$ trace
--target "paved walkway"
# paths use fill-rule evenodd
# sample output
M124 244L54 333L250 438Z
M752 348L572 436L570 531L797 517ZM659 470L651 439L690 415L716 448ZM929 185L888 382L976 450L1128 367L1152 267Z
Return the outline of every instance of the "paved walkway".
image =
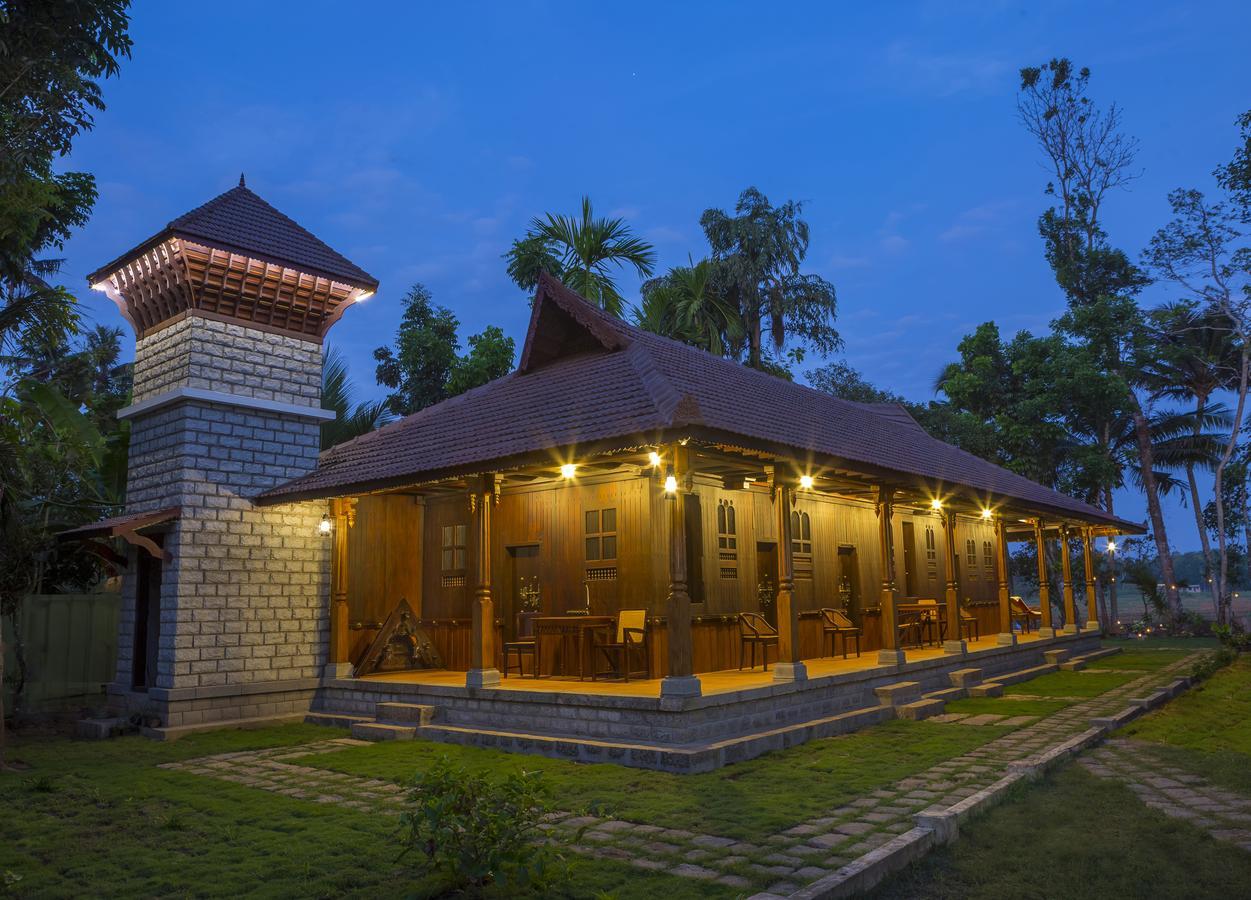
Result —
M621 820L554 813L544 827L563 837L584 829L576 852L629 862L639 867L717 883L742 890L765 889L758 897L784 896L837 870L913 827L915 814L945 810L1004 777L1011 763L1035 756L1089 729L1089 720L1124 710L1129 700L1163 686L1189 670L1199 653L1183 660L1040 719L1017 717L1011 721L1019 728L980 747L757 842ZM405 793L401 785L292 764L289 760L368 744L345 737L301 746L224 754L162 765L163 768L221 779L310 801L398 814Z
M1251 798L1213 785L1203 778L1167 763L1155 754L1151 744L1130 740L1110 740L1079 760L1091 774L1123 781L1147 805L1173 818L1184 819L1208 832L1214 837L1251 851Z

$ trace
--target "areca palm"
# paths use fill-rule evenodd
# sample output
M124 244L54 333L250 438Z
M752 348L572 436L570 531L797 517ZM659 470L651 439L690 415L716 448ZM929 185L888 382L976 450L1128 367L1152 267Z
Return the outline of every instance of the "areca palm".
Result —
M321 430L321 449L324 450L372 431L391 421L394 417L388 410L385 401L365 402L355 404L346 362L337 348L328 347L323 361L322 408L335 411L337 415L334 420L324 423Z
M682 341L717 355L724 355L743 339L744 327L736 309L716 287L713 262L706 259L684 267L674 267L665 275L644 283L642 287L642 305L634 310L635 323L646 330Z
M635 236L622 218L595 218L590 198L583 196L580 215L569 216L551 213L532 219L525 237L515 241L506 255L509 276L523 289L532 290L537 283L540 272L546 270L585 298L613 315L621 316L624 310L624 301L614 280L614 270L632 266L640 277L651 276L657 255L651 244Z

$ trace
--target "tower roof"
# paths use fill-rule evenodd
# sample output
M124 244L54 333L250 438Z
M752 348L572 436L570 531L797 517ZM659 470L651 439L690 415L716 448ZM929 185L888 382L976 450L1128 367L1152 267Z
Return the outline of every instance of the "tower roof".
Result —
M312 274L324 275L358 288L376 289L378 283L376 279L246 187L242 176L239 185L169 222L164 229L91 275L88 280L95 282L112 274L116 269L151 246L173 236L201 242L222 250L238 252L259 259L288 266Z

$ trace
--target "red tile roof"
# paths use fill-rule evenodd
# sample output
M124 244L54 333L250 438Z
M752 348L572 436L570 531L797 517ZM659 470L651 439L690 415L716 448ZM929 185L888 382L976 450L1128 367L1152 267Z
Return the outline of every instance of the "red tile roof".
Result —
M160 232L89 276L89 281L94 282L108 276L145 249L170 237L178 237L297 269L310 274L319 274L355 287L377 289L377 280L246 187L241 180L240 185L171 221Z
M547 451L558 462L594 447L642 445L689 434L753 446L812 461L951 490L960 488L986 502L1014 501L1029 508L1138 531L1137 527L929 436L900 406L851 403L633 327L595 308L555 279L544 276L539 284L520 368L507 376L324 452L315 471L262 494L257 502L269 503L346 494L507 467Z

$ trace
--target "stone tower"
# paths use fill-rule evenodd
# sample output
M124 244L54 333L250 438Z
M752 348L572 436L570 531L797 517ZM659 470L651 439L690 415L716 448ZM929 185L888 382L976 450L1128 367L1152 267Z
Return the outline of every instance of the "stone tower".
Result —
M240 185L168 224L162 231L89 276L91 286L108 294L137 332L133 402L121 413L131 424L127 512L111 532L129 538L115 681L109 691L118 711L141 712L162 736L222 722L298 715L306 710L325 667L328 642L330 541L320 526L326 513L325 502L260 508L249 498L316 467L321 423L334 415L320 408L322 340L346 308L376 291L376 280L249 190L241 178Z

